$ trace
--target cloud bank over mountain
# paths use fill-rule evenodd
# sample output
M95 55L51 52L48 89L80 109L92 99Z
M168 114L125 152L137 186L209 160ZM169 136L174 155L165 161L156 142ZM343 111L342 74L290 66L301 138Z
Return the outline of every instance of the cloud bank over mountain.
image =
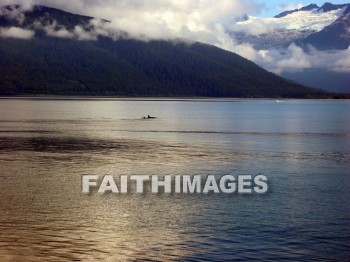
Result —
M313 68L327 69L328 71L337 72L350 72L350 48L346 50L328 51L320 51L310 46L307 53L306 51L292 43L287 49L281 50L261 50L257 52L261 55L256 57L256 62L269 70L278 74L285 72L295 72Z
M22 4L22 11L29 10L36 4L57 8L75 13L87 15L98 18L110 20L111 23L98 24L96 20L92 22L97 31L90 36L80 37L83 32L78 28L72 32L68 32L63 28L58 31L53 31L51 25L44 25L48 34L52 36L72 38L75 37L80 40L90 40L96 38L96 34L109 35L115 40L119 35L116 31L127 32L129 36L142 40L165 39L163 40L185 39L192 41L197 41L215 45L224 49L239 53L248 58L252 58L255 56L254 51L249 45L238 45L226 31L227 26L234 22L234 18L247 13L258 12L262 6L256 3L252 0L218 0L214 1L210 0L179 1L171 0L160 1L152 0L145 1L141 0L117 1L81 0L68 2L64 1L36 0L27 1L21 0L14 1L6 0L1 0L0 5L17 4Z

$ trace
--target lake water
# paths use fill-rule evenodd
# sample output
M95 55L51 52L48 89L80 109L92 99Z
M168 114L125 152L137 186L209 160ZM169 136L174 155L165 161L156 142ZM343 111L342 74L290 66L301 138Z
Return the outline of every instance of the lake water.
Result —
M72 260L83 261L103 259L111 261L128 260L180 261L225 260L291 260L344 261L350 259L350 101L290 100L277 103L272 100L236 100L148 101L13 99L1 99L0 107L0 261ZM81 193L82 174L109 175L187 175L264 174L268 179L269 193L248 195L232 194L111 194L101 195L95 192L88 195ZM155 115L157 119L142 119L146 114Z

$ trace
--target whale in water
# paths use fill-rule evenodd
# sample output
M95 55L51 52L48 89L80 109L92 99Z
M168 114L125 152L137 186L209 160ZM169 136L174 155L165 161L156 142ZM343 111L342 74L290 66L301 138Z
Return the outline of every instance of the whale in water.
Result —
M143 117L143 119L153 119L157 118L149 115L147 117Z

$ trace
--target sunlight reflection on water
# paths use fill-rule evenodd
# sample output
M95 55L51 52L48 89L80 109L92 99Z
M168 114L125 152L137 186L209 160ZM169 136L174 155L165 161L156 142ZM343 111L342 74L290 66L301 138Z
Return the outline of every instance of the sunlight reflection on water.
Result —
M288 101L278 104L268 101L215 102L151 101L90 101L0 100L0 193L0 260L74 260L79 261L103 259L122 260L253 260L257 259L322 260L343 260L349 257L350 219L349 192L350 142L349 101ZM269 179L270 192L264 195L166 195L162 194L88 195L81 194L81 174L113 175L132 174L156 175L211 174L220 176L226 174L253 174L265 174ZM158 119L142 120L143 115L156 115Z

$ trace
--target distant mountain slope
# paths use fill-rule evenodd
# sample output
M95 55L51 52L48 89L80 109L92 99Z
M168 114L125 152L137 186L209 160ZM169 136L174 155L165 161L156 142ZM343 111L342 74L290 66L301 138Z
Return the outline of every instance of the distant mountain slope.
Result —
M297 41L297 45L304 46L311 45L319 50L343 50L348 48L350 44L350 13L348 13L335 21L335 22L325 28L319 32L314 33L308 36L304 39Z
M272 18L246 17L246 19L237 22L236 30L232 34L234 38L238 40L239 44L247 42L253 44L256 49L273 49L284 48L295 42L301 46L306 46L310 44L323 50L340 49L347 49L348 38L349 34L348 27L346 23L348 14L350 13L350 4L343 4L335 5L330 3L326 3L320 7L315 4L311 4L302 8L283 12ZM261 28L263 24L269 31L258 34L252 34L246 33L246 26ZM242 27L242 31L238 30Z
M317 68L315 69L307 69L302 71L292 72L286 72L282 73L282 76L288 79L292 79L293 80L311 87L317 88L321 88L325 90L329 90L333 92L344 93L350 93L350 74L347 72L336 72L330 71L323 69Z
M0 27L7 28L15 26L35 31L35 37L27 40L4 38L0 42L0 95L50 94L65 95L110 95L133 96L197 96L220 97L328 97L327 93L317 90L304 87L268 72L251 62L233 53L208 45L198 43L190 44L161 41L153 41L147 42L128 39L120 39L114 42L110 37L96 36L95 42L89 38L83 38L87 41L78 41L71 32L84 29L84 34L93 33L94 28L90 22L91 18L71 14L55 9L38 6L31 11L26 12L24 21L21 17L9 18L4 13L0 19ZM13 13L13 7L6 7Z
M189 45L158 41L148 43L134 40L120 40L115 42L109 39L101 39L97 41L79 41L46 37L38 39L27 40L5 39L0 42L0 93L4 95L23 94L122 95L133 96L137 95L148 96L212 96L223 97L227 96L238 97L304 97L321 95L322 93L285 80L271 73L267 72L253 63L234 54L215 47L201 44Z

